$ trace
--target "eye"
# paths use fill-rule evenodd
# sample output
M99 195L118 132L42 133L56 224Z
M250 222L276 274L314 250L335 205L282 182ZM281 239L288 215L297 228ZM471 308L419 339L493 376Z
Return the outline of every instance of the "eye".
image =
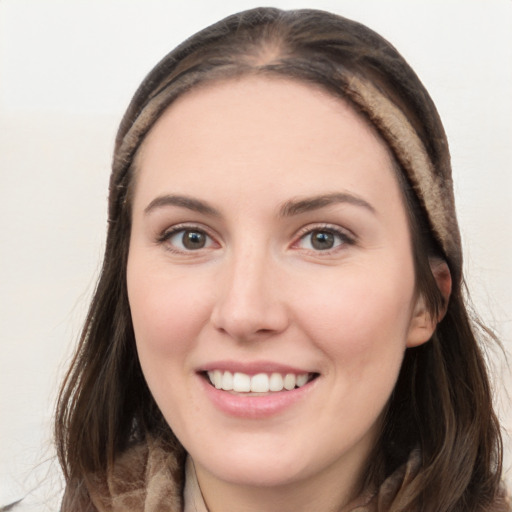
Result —
M301 236L297 244L298 248L315 251L328 251L336 248L344 244L353 244L353 239L346 234L334 228L318 228L316 229L311 229Z
M210 236L203 230L196 228L177 228L167 232L161 237L160 241L168 244L174 250L182 252L194 251L209 248L213 246L214 242Z

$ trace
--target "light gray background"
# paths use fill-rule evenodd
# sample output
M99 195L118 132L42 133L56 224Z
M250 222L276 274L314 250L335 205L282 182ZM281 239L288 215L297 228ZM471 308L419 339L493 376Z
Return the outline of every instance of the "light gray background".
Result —
M34 489L27 499L27 510L56 510L60 484L51 446L51 420L56 391L80 329L100 263L105 231L107 183L115 129L132 93L150 68L166 53L188 35L230 13L259 5L257 1L243 0L217 2L210 0L167 1L161 0L0 0L0 506ZM512 0L417 1L343 0L275 1L271 4L283 8L314 7L334 11L370 25L396 45L422 78L438 106L451 143L458 209L465 249L467 278L477 310L499 335L509 351L512 347L512 250ZM497 352L494 375L504 427L512 431L512 415L504 392L511 382L503 355ZM511 443L507 436L506 448L510 467Z

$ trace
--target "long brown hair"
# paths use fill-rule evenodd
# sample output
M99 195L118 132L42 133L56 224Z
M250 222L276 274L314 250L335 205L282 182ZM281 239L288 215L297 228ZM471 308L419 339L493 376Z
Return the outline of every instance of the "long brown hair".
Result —
M204 82L251 73L277 75L311 83L350 101L359 112L373 122L369 113L347 93L348 83L355 74L366 78L400 107L424 145L434 168L449 168L449 154L444 130L432 100L412 69L389 43L365 26L333 14L312 10L290 11L262 8L234 15L196 34L165 57L151 72L135 94L118 130L110 187L108 236L102 270L76 353L60 393L55 426L57 449L69 489L87 487L88 475L109 470L131 443L142 442L149 434L166 440L180 454L182 450L151 396L138 361L126 288L126 270L131 223L131 195L135 171L133 163L138 147L157 118L179 95ZM446 313L428 344L407 350L397 384L389 402L383 431L367 469L367 485L377 485L407 459L413 448L420 448L421 466L417 476L399 493L390 510L461 511L481 511L497 497L501 473L501 441L499 427L493 408L486 366L465 302L457 228L451 235L455 253L449 254L436 234L426 208L396 156L397 171L410 221L418 292L423 295L434 318L446 306L433 278L429 258L436 255L448 261L454 285ZM451 181L444 184L451 194Z

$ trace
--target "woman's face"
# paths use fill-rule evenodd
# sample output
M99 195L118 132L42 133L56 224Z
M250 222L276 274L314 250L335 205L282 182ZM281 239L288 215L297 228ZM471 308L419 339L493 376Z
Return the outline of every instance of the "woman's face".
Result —
M184 95L168 109L148 135L138 155L127 279L130 305L139 357L147 383L165 418L194 461L200 480L262 486L293 485L335 475L353 475L354 485L375 442L383 412L396 381L406 347L420 344L429 338L432 330L421 299L417 300L408 222L387 147L348 105L311 86L283 79L247 77L206 86Z

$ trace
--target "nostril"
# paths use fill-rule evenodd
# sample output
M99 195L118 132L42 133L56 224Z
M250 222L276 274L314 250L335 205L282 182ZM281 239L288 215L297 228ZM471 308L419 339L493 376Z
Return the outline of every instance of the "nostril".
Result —
M275 331L271 330L273 329L268 329L264 328L266 329L259 329L259 330L255 332L261 334L269 334Z

